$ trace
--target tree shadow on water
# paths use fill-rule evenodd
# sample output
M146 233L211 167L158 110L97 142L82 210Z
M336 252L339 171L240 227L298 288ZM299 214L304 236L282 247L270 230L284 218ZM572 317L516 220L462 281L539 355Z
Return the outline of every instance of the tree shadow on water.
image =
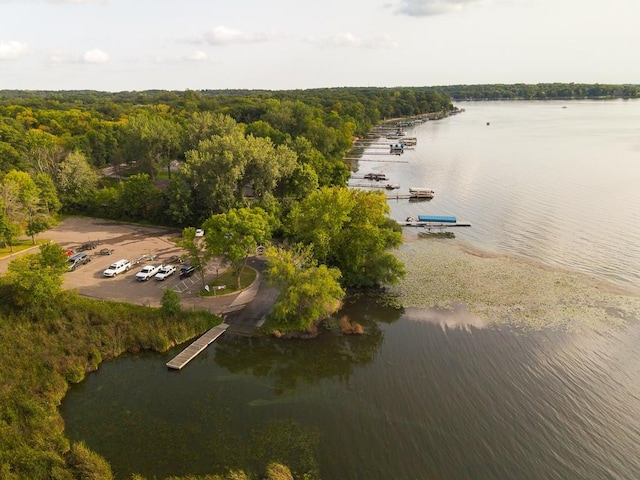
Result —
M397 309L379 306L371 298L361 296L348 300L342 310L335 315L339 318L346 316L350 321L359 323L364 329L364 335L344 335L336 331L324 330L314 339L280 339L264 336L250 338L230 335L218 342L215 352L215 362L235 374L252 375L257 378L267 378L273 381L276 396L294 390L298 384L313 385L324 379L334 379L347 382L356 367L368 364L373 361L383 342L384 335L379 323L391 323L400 318L402 311Z

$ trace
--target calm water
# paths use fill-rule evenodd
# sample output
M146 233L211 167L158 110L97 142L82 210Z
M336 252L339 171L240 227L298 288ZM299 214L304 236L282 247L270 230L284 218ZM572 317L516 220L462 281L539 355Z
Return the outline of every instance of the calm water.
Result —
M392 183L401 184L400 193L407 193L410 186L425 186L434 189L437 195L430 202L409 203L405 200L391 203L394 217L400 220L423 213L454 215L460 220L472 223L472 229L457 229L456 236L491 250L522 255L553 265L562 266L627 285L640 286L640 100L618 101L529 102L464 102L457 105L466 112L437 122L430 122L408 129L407 134L418 137L418 146L397 158L410 163L360 162L360 172L379 171L386 173ZM364 153L363 158L381 158Z
M178 351L126 357L107 363L70 391L61 408L70 439L83 440L110 461L121 479L133 472L154 476L200 474L228 467L252 466L257 469L268 459L278 458L300 471L317 468L323 479L640 479L640 325L634 321L624 329L579 334L443 327L445 312L410 310L403 313L379 307L367 298L348 304L343 313L366 326L367 334L358 338L325 334L313 341L299 342L225 335L180 373L168 371L163 364ZM407 164L360 163L361 171L383 171L406 191L409 186L428 186L437 191L432 202L393 202L393 215L399 219L420 213L453 214L474 226L457 232L457 236L493 250L515 253L626 284L640 284L639 175L635 163L640 154L640 102L509 103L464 103L465 114L415 127L411 133L419 138L417 150L404 153Z

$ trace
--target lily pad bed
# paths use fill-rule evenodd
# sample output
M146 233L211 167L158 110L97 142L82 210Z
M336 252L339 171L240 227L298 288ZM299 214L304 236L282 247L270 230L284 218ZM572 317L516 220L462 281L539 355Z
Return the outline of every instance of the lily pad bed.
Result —
M477 249L456 240L431 239L406 243L394 252L398 259L404 263L407 274L401 285L394 289L404 307L450 309L462 302L471 314L481 319L483 324L496 325L509 325L526 329L560 328L566 330L596 329L620 326L631 320L640 318L640 297L639 292L594 279L588 276L550 267L518 257L492 254Z

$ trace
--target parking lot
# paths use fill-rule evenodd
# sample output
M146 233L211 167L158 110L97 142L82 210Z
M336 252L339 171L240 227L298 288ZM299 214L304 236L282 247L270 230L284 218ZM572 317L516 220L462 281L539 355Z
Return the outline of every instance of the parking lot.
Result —
M142 282L135 280L135 274L147 263L162 264L172 257L181 257L185 252L177 246L175 240L181 236L181 231L164 228L135 225L82 217L71 217L66 219L57 227L39 235L43 239L49 239L68 250L74 250L86 243L97 243L96 248L84 251L92 258L87 264L79 266L76 270L65 273L63 287L67 289L76 289L80 294L95 298L133 303L149 306L159 306L164 288L171 288L182 295L182 306L204 308L217 313L223 311L235 298L235 294L218 297L201 298L197 294L204 285L200 273L196 272L191 277L179 279L180 264L176 264L178 271L163 281L152 279ZM112 263L121 259L126 259L132 262L131 270L111 278L104 277L103 272ZM225 269L218 262L212 261L205 268L205 280L210 281ZM0 271L4 273L11 258L0 259ZM97 255L101 249L114 250L110 255ZM144 257L155 257L152 261L133 262Z

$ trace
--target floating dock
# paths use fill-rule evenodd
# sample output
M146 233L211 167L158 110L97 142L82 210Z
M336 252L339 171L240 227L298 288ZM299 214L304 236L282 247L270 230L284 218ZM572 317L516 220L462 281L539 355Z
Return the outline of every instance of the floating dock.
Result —
M435 228L436 229L442 229L452 227L471 227L471 223L463 223L459 222L453 223L447 223L427 222L415 221L413 222L407 221L403 222L399 222L399 224L404 226L419 227L423 227L429 229Z
M192 343L179 354L166 364L167 368L179 370L185 366L194 358L221 335L225 332L229 325L224 323L221 323L208 331Z

